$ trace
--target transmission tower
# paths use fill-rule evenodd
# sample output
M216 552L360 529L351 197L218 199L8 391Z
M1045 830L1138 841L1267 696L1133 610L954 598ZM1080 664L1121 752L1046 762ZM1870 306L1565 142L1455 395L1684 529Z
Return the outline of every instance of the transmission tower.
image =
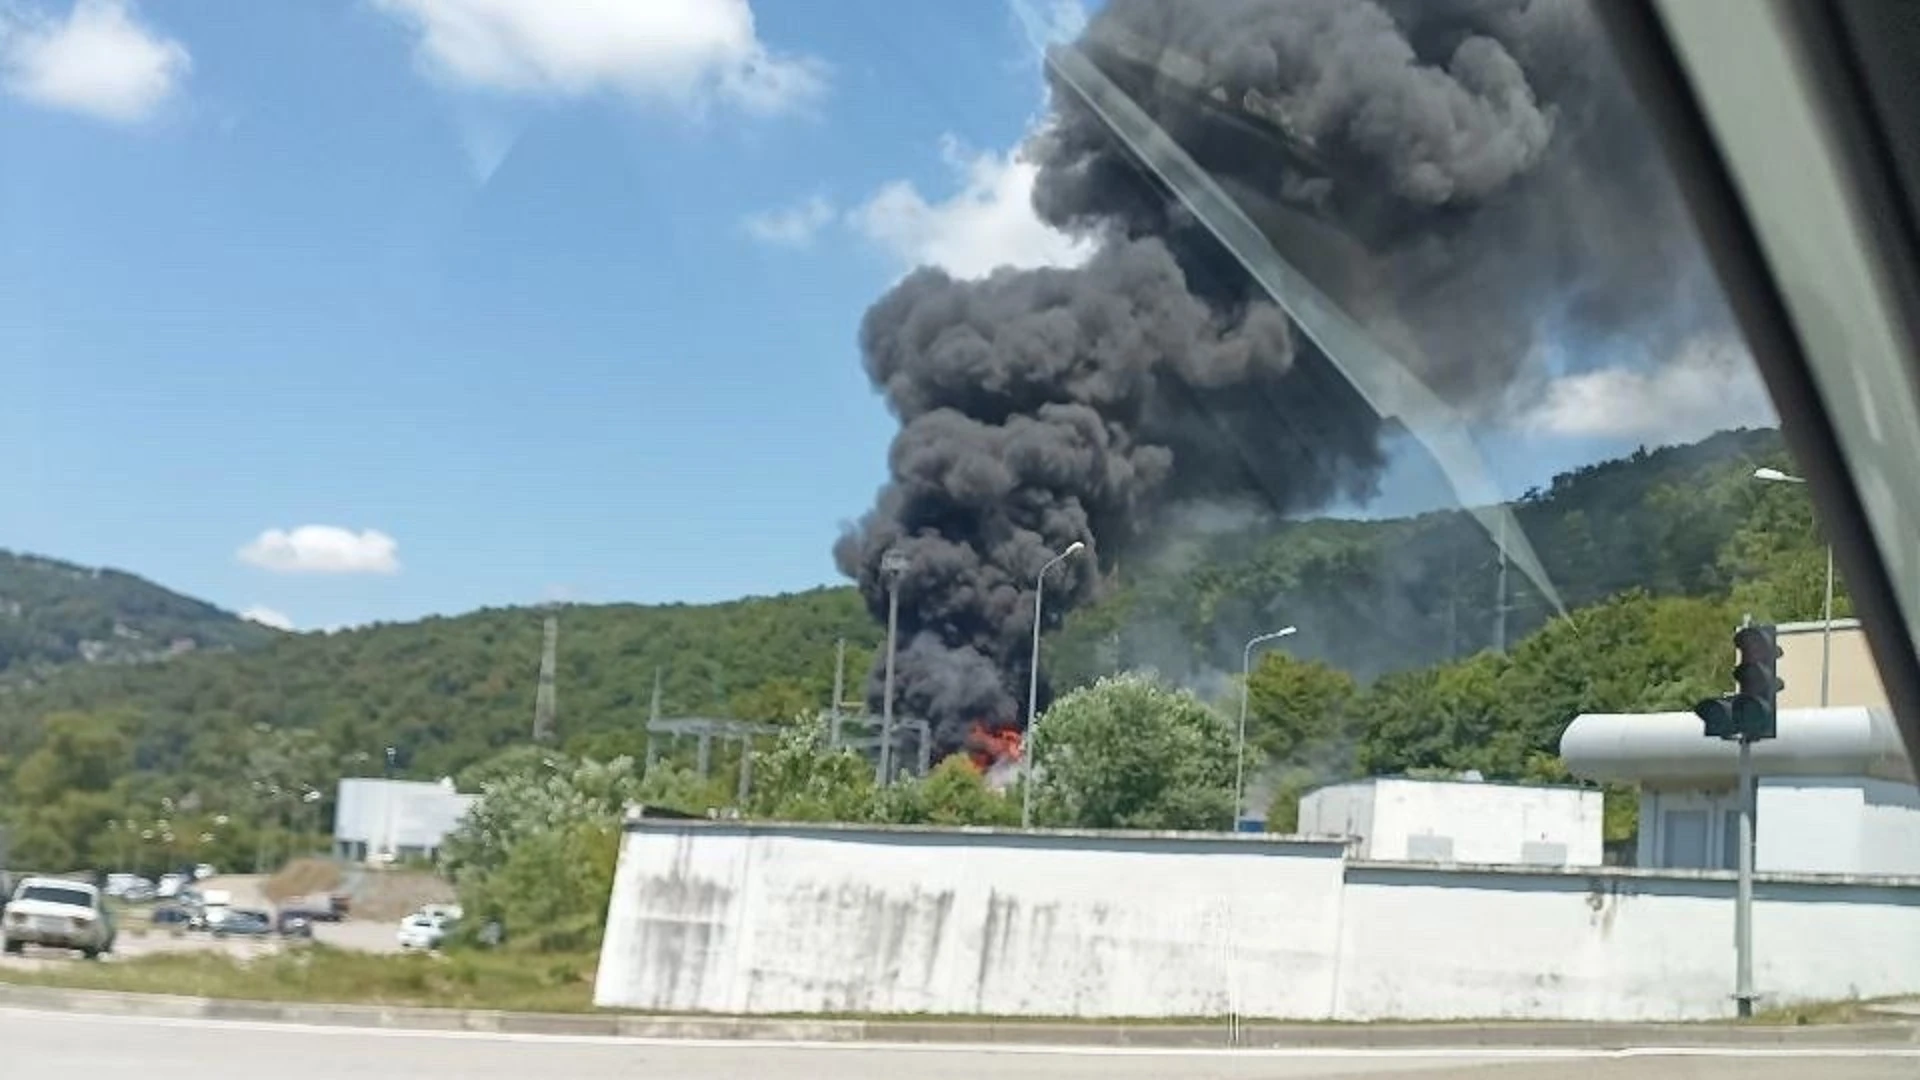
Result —
M555 673L558 627L557 616L549 615L545 618L543 648L536 697L533 730L534 742L544 742L552 739L557 706L555 683Z

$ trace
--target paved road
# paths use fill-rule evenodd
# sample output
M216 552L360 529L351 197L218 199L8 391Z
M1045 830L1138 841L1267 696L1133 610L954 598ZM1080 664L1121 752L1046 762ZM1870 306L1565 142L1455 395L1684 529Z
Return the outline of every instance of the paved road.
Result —
M781 1077L793 1080L981 1080L1207 1078L1262 1079L1410 1076L1426 1080L1626 1080L1894 1080L1911 1080L1920 1070L1920 1050L1861 1049L1858 1056L1716 1052L1715 1056L1601 1057L1542 1051L1531 1056L1477 1057L1473 1053L1183 1052L685 1043L421 1033L112 1017L0 1009L0 1040L10 1069L25 1075L54 1066L76 1076L208 1075L240 1068L277 1080L462 1078L520 1080L535 1076L567 1080L660 1080Z

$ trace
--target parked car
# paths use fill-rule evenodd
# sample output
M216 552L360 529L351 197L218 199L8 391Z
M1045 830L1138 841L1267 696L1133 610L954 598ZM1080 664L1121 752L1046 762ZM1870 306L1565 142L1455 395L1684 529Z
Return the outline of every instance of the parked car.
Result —
M349 897L343 893L317 894L289 899L281 908L281 912L295 912L313 922L339 922L349 913Z
M186 875L175 873L171 873L161 876L156 886L156 895L163 899L171 899L177 897L189 881Z
M18 955L26 944L76 950L91 960L112 950L117 929L98 889L91 884L56 878L28 877L21 882L6 907L4 923L4 952Z
M109 873L106 879L105 893L108 897L123 898L144 888L150 896L154 888L153 883L144 877L130 873Z
M397 941L401 948L407 950L419 949L430 950L439 948L457 926L457 921L448 915L417 912L403 919L396 936Z
M269 936L276 932L276 922L267 912L253 909L226 908L218 921L210 924L210 931L214 937L242 936L247 937L260 937Z
M189 928L193 920L193 913L183 906L171 904L157 906L150 912L149 919L152 926L181 930Z

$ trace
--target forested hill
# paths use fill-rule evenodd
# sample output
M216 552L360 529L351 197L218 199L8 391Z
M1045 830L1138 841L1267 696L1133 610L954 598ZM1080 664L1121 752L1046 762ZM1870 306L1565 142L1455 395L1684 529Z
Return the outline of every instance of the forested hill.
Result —
M1079 684L1108 671L1148 667L1179 681L1238 668L1244 641L1285 624L1301 627L1288 652L1324 661L1364 679L1466 655L1497 644L1501 579L1497 549L1477 520L1458 510L1385 521L1313 520L1215 535L1174 545L1143 565L1133 565L1103 604L1075 614L1048 647L1052 674L1061 685ZM1722 432L1698 443L1636 453L1556 477L1549 488L1527 492L1514 510L1567 607L1578 608L1632 588L1660 595L1722 595L1748 570L1729 561L1727 546L1771 492L1750 477L1759 464L1790 467L1777 429ZM1553 612L1517 570L1507 576L1505 635L1509 644L1540 627Z
M333 632L282 635L260 648L223 655L184 656L161 665L69 669L33 688L0 693L0 746L33 746L40 717L52 712L112 713L123 719L138 769L160 773L220 774L254 725L316 730L337 761L322 763L334 772L394 744L407 773L429 777L449 774L503 746L529 738L546 610L483 609L462 616ZM557 675L558 733L573 749L605 754L642 750L639 737L658 672L664 714L784 718L826 703L831 694L837 639L847 638L849 684L858 691L879 634L851 588L823 588L808 592L710 605L608 605L560 607Z
M270 641L277 633L204 602L168 590L134 575L111 569L86 568L48 558L0 551L0 676L18 676L65 664L138 662L163 658L191 651L248 648Z
M52 711L114 713L131 740L135 766L143 773L218 776L229 766L235 738L258 725L312 730L340 762L396 744L409 774L446 775L528 735L539 659L542 611L503 609L325 634L278 634L252 628L201 604L176 598L181 612L206 614L197 641L237 645L267 637L259 647L214 656L201 651L156 665L83 667L0 693L0 743L16 755L37 746L42 718ZM1152 666L1178 679L1238 669L1240 645L1251 632L1291 622L1303 628L1287 650L1371 677L1478 651L1492 639L1497 565L1487 538L1460 513L1388 521L1314 521L1210 538L1130 568L1107 602L1076 615L1046 646L1056 688L1120 667ZM848 696L856 698L881 633L852 589L841 587L706 606L570 606L559 609L558 732L570 750L637 753L657 671L665 713L775 720L827 703L837 639L848 640ZM1687 447L1647 452L1581 470L1525 497L1517 511L1569 605L1583 605L1626 588L1715 597L1764 568L1741 565L1739 537L1758 507L1805 495L1747 479L1756 463L1787 465L1774 431L1726 433ZM1514 642L1541 624L1547 612L1515 573L1508 634ZM1804 508L1768 512L1802 515L1778 527L1810 532ZM1771 540L1746 544L1763 561L1776 546ZM158 620L137 626L154 640L166 640Z

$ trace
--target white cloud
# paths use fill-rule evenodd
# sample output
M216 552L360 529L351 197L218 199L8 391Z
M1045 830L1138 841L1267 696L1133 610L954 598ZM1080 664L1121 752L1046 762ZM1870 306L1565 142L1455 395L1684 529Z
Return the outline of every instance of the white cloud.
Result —
M781 246L802 247L809 245L821 228L832 222L836 215L834 207L825 198L816 196L788 208L747 216L741 224L749 235L764 242Z
M1011 0L1008 6L1027 39L1035 61L1041 59L1049 46L1073 41L1079 38L1086 28L1088 17L1083 4L1076 0Z
M276 572L349 574L356 573L392 574L399 570L396 541L385 533L369 529L357 533L349 529L325 525L303 525L290 530L268 529L237 551L242 561Z
M262 605L254 605L247 608L239 614L242 619L282 631L292 631L294 627L291 619L282 612Z
M962 278L983 277L998 267L1076 266L1090 256L1095 245L1055 229L1038 219L1030 201L1038 168L1015 151L1004 154L970 153L950 136L942 144L942 154L960 181L960 189L947 199L931 203L907 180L888 183L864 204L849 213L849 222L861 233L909 266L934 265Z
M15 14L0 4L0 85L13 94L48 107L75 111L114 122L131 123L145 119L173 94L192 66L190 55L184 45L144 26L135 18L130 0L77 0L64 20L37 14Z
M759 39L748 0L373 0L376 6L407 25L418 36L417 57L427 69L455 83L480 89L547 96L575 97L608 92L696 107L717 98L753 112L773 113L804 105L824 92L826 69L817 59L775 54Z
M1737 341L1721 338L1695 340L1667 362L1648 370L1613 367L1560 377L1546 384L1534 405L1522 413L1519 425L1526 430L1554 435L1651 438L1663 441L1690 441L1729 427L1772 425L1778 420L1750 357Z

